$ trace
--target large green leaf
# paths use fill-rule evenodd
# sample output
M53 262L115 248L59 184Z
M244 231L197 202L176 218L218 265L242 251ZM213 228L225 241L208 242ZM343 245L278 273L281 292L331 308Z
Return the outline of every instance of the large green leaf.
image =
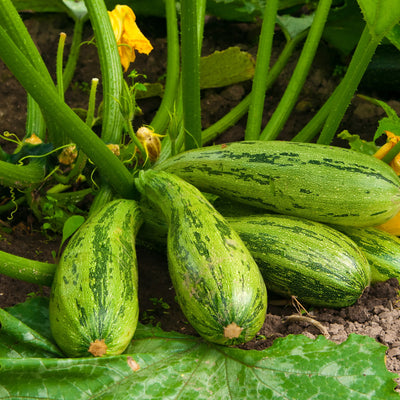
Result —
M248 350L211 345L198 338L172 332L165 332L158 328L139 325L133 341L124 355L99 358L53 358L44 348L40 356L40 346L47 341L53 347L48 324L47 298L40 298L31 300L3 312L20 322L19 339L3 324L0 333L0 398L26 398L68 400L89 399L212 399L291 399L295 400L310 399L359 399L388 400L400 398L394 391L394 374L387 371L384 362L385 347L368 337L353 335L344 343L337 345L321 336L316 341L300 335L275 340L274 346L262 351ZM41 342L39 348L32 340L32 336L40 336ZM40 331L33 335L33 326Z
M381 38L391 31L391 30L400 20L400 0L358 0L359 4L372 36L376 38Z

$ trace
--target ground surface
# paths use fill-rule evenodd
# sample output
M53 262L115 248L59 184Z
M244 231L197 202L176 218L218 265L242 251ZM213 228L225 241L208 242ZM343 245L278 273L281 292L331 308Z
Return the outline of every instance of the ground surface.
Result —
M400 373L400 313L398 293L400 287L395 279L367 289L356 305L340 310L308 308L309 315L319 322L320 326L307 320L300 321L286 318L299 312L297 306L271 296L267 318L258 338L247 344L246 348L260 349L270 345L274 339L292 333L313 337L323 333L335 342L343 342L351 332L370 336L388 347L387 356L387 365L390 370ZM193 334L193 330L186 321L175 301L174 291L168 276L165 256L145 248L139 248L140 288L141 320L145 323L160 323L164 330L176 330ZM57 251L60 241L58 237L50 239L42 235L39 224L22 205L12 220L9 215L1 215L0 249L29 258L53 262L52 251ZM335 52L322 44L300 100L280 138L285 139L292 137L310 118L332 91L338 79L333 76L334 67L342 62ZM205 28L204 55L237 44L241 49L255 54L259 28L258 24L227 23L210 19ZM0 132L10 131L21 137L24 133L26 101L24 92L6 68L0 63ZM47 15L37 16L27 14L25 18L27 27L35 39L50 69L54 70L54 59L59 32L64 31L70 35L72 30L71 22L62 16ZM163 21L150 19L141 25L142 29L152 42L154 49L150 56L138 56L135 67L140 73L146 74L149 82L154 82L165 73L166 45ZM227 112L247 94L251 86L250 81L224 88L204 90L202 94L203 127L207 127ZM93 45L84 45L77 72L74 78L72 87L67 94L67 101L74 106L86 107L88 93L84 89L92 77L100 77L96 51ZM355 97L340 128L372 139L379 119L385 114L378 108ZM33 293L46 295L49 289L29 284L0 275L0 306L7 307L23 301ZM285 87L293 65L289 65L279 80L267 94L264 121L268 120ZM159 103L158 97L139 102L144 114L135 123L149 123ZM242 140L246 122L245 118L219 138L218 142ZM400 112L400 105L393 97L383 99ZM85 32L85 40L90 39L92 34L88 26ZM2 142L3 147L9 149L13 146ZM277 33L278 42L275 53L279 51L279 33ZM347 146L343 141L337 140L337 144Z

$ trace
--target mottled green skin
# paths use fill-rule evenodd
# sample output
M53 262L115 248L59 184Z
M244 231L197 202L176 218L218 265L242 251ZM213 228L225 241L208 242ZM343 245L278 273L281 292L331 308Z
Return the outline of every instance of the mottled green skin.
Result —
M301 143L282 141L264 141L248 142L244 141L200 148L179 154L158 165L157 169L172 172L191 183L203 191L218 194L236 201L266 209L281 214L293 215L322 222L351 226L375 226L387 221L400 210L400 181L392 169L382 161L370 156L347 149L310 143Z
M64 353L71 357L90 356L88 349L92 341L104 339L107 346L107 355L120 354L129 343L135 331L138 320L138 278L135 245L135 237L142 221L142 216L136 201L120 199L112 201L86 221L72 237L62 255L52 284L50 300L50 318L51 330L55 340Z
M228 221L233 229L237 231L257 262L266 284L267 289L286 296L295 296L302 302L317 306L338 307L343 307L351 305L358 299L370 282L370 268L366 259L355 243L342 233L321 223L289 216L266 214L240 218L229 218Z
M393 235L375 228L363 228L341 227L336 227L348 236L355 242L366 257L371 267L371 283L383 282L391 278L395 278L400 279L400 239Z
M238 235L195 187L175 176L162 171L156 172L150 170L141 174L137 183L138 188L154 205L159 207L168 224L168 232L167 243L170 275L175 289L178 301L187 319L202 337L211 342L228 345L246 342L252 338L261 328L265 319L267 303L267 294L265 285L257 265ZM243 329L239 337L230 339L224 336L224 328L233 322Z

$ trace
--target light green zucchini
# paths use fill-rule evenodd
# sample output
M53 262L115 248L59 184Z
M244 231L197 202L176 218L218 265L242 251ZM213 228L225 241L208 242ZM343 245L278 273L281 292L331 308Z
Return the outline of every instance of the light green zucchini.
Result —
M50 300L50 323L52 333L57 344L68 357L75 357L113 355L120 354L128 345L135 331L138 320L138 277L135 244L135 237L142 222L142 215L137 203L132 200L119 199L109 203L88 219L71 238L62 255L52 284Z
M203 191L213 193L233 200L265 209L280 214L292 215L322 222L350 226L376 226L388 220L400 210L400 181L392 169L382 161L371 156L348 149L311 143L303 143L280 141L260 141L248 142L244 141L200 148L181 153L159 164L156 168L178 175Z
M151 204L159 209L168 225L167 247L170 276L181 308L189 322L203 338L211 342L228 345L243 343L253 338L263 325L266 313L267 301L267 291L258 267L248 250L238 235L200 192L193 186L172 174L160 171L149 170L140 174L137 184L138 189Z

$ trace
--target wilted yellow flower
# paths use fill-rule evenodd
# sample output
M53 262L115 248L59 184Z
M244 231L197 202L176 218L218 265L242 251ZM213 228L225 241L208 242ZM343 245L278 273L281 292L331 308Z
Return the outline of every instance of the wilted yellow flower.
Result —
M163 135L156 134L152 129L143 126L137 130L136 134L139 140L142 144L147 154L148 158L152 161L156 161L160 155L161 149L161 142L159 138Z
M117 156L121 155L120 154L120 146L117 144L107 144L107 147Z
M118 49L122 65L125 71L127 70L131 62L135 61L135 50L141 53L149 54L153 48L148 39L141 32L136 23L136 17L131 8L125 5L116 5L113 11L108 12L116 40L118 45Z
M75 145L72 145L67 147L62 150L58 157L58 159L60 163L65 165L69 165L73 164L77 157L78 153L78 152Z
M389 131L385 131L388 141L382 146L380 148L374 155L375 158L381 159L400 141L400 137L396 135ZM400 175L400 153L395 156L395 157L390 163L389 165L393 168L397 175Z
M41 139L35 134L33 133L30 137L24 140L24 142L29 144L36 145L43 143Z

